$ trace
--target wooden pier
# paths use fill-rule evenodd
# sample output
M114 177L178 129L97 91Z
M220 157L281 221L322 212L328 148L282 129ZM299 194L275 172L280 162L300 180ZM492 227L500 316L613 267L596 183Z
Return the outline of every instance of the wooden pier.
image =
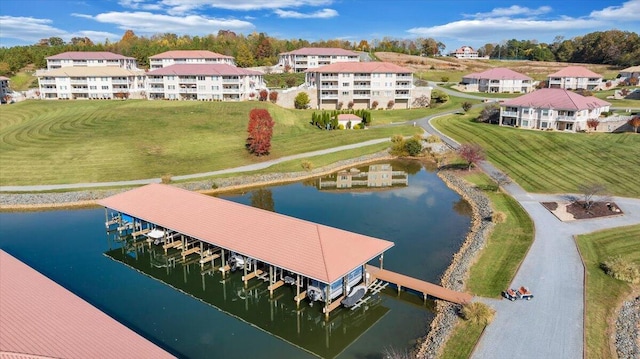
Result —
M425 300L427 295L458 304L470 303L473 297L467 293L463 293L448 289L441 286L424 281L411 277L394 272L378 268L370 265L366 265L366 271L373 277L380 280L396 285L399 291L403 288L407 288L419 292L423 294Z

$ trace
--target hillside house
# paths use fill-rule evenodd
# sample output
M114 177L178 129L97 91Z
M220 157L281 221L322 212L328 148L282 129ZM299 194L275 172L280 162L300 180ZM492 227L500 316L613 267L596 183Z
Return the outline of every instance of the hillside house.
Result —
M552 74L548 75L547 79L549 88L557 88L571 90L582 89L591 91L599 89L602 83L603 76L598 74L582 66L568 66Z
M471 91L491 93L529 93L534 89L533 84L534 82L532 78L507 68L493 68L482 72L473 73L463 76L461 83L466 91Z
M293 72L304 72L308 70L340 62L360 62L360 55L351 51L339 48L302 48L296 50L279 54L279 64L277 65L284 67L289 66Z

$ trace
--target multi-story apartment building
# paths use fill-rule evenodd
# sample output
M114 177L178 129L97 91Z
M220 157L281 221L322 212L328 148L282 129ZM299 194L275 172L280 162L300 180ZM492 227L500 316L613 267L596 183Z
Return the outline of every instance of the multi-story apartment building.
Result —
M475 59L479 58L479 53L469 46L463 46L449 53L449 57L450 56L462 59Z
M52 56L46 58L47 65L47 69L50 70L69 67L117 67L132 70L138 69L134 58L108 52L87 52L77 51L75 52L66 52Z
M571 91L563 89L553 89L545 88L530 93L501 103L499 124L531 129L550 129L575 132L587 129L587 120L592 119L598 119L603 112L609 111L610 103L592 96L586 97Z
M323 109L333 109L344 106L345 109L351 101L353 108L410 108L413 85L413 71L391 63L380 62L347 63L336 63L306 71L306 86L316 87L318 108Z
M593 72L582 66L568 66L555 73L548 75L548 88L558 88L572 90L578 89L593 90L598 90L602 83L602 75Z
M9 78L2 76L0 76L0 103L4 104L8 102L8 100L10 101L7 97L10 91L9 86Z
M308 70L340 62L360 62L360 55L351 51L339 48L302 48L292 51L279 54L279 65L284 67L289 66L293 72L304 72Z
M234 101L250 99L256 97L259 90L266 88L261 72L244 69L227 64L176 64L147 72L146 87L149 99L190 100L202 100L209 101L213 100L228 101Z
M533 79L525 75L519 73L507 68L494 68L481 72L464 75L461 82L464 86L465 90L470 91L486 92L491 93L530 93L533 89Z
M47 58L47 69L35 72L39 82L39 93L41 99L93 99L138 98L144 96L144 71L137 68L136 63L133 58L107 52L66 52Z
M149 57L150 70L158 69L176 64L226 64L235 66L235 59L231 56L224 55L206 50L174 50L165 52Z

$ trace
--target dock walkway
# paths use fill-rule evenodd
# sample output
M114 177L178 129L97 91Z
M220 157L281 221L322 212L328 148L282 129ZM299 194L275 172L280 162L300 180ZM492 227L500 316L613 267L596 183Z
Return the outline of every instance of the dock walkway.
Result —
M426 297L427 295L458 304L470 303L473 297L467 293L463 293L448 289L441 286L424 281L398 273L378 268L371 265L366 265L366 271L375 278L396 285L400 289L404 287L421 293Z

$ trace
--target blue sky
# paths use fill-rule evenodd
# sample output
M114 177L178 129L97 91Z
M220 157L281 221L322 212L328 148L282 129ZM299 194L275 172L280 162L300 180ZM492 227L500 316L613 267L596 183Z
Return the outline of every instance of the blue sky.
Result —
M67 41L74 36L89 37L95 42L118 41L126 30L131 28L138 36L169 32L181 35L205 35L223 29L245 34L260 32L282 39L303 38L311 41L338 38L353 41L380 39L387 37L398 39L433 38L444 43L450 51L462 45L477 47L510 39L527 39L550 43L557 36L570 38L591 32L613 29L640 32L640 0L528 1L454 0L176 0L1 0L0 5L0 46L30 45L42 38L57 36Z

